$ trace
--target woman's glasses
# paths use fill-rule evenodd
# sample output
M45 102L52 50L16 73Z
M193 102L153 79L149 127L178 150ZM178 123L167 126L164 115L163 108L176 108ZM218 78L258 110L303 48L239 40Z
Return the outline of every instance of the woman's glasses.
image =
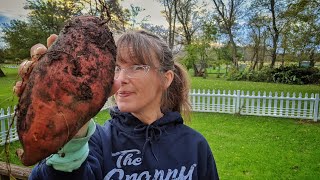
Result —
M140 78L145 76L148 72L150 68L150 66L148 65L133 65L127 68L122 68L118 66L115 67L115 70L114 79L118 79L121 72L122 71L124 71L125 75L129 78Z

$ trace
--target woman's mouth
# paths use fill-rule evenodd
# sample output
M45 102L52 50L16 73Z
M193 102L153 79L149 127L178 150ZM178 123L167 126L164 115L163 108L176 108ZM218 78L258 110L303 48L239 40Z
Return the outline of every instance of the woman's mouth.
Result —
M131 95L132 93L133 92L125 91L119 91L121 92L117 91L119 92L117 93L119 97L127 97Z

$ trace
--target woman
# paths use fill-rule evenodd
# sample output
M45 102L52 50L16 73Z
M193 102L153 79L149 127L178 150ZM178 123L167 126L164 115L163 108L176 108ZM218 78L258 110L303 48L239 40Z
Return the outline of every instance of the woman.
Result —
M186 71L178 64L174 62L171 51L165 42L156 36L145 31L136 31L123 34L117 41L117 55L115 73L115 87L116 91L114 95L117 107L110 109L111 119L102 126L96 125L92 120L80 130L77 135L58 152L39 163L33 170L30 179L198 179L202 180L209 179L219 179L214 159L209 146L204 137L194 130L183 124L183 120L180 113L188 114L190 107L188 100L188 92L189 88Z

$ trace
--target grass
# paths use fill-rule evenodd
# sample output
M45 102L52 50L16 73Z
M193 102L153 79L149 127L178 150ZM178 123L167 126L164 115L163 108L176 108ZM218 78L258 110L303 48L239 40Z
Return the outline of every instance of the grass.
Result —
M243 116L227 114L209 113L192 113L192 121L186 124L200 132L205 136L209 143L216 160L218 171L221 179L318 179L320 176L320 124L304 120L267 117L249 116ZM192 88L199 89L241 90L250 91L285 92L320 93L320 86L316 85L291 85L264 83L249 82L227 81L221 78L215 78L215 75L210 76L206 79L192 77ZM8 104L14 104L16 99L12 95L11 89L17 78L16 71L11 69L3 69L9 76L5 78L0 78L1 89L0 90L0 107L8 107ZM10 143L10 159L12 163L22 165L14 153L20 146L19 142ZM107 111L101 111L95 118L98 124L102 124L110 117ZM4 147L0 145L0 161L5 161ZM10 100L4 100L5 98Z
M0 109L2 108L6 109L7 107L16 105L18 101L18 97L14 96L12 89L15 84L15 82L19 80L17 73L18 70L13 68L7 68L1 67L1 68L4 72L6 76L7 77L0 77Z
M320 131L320 124L296 120L279 118L248 116L238 116L226 114L204 113L195 113L192 122L190 126L201 132L207 139L215 156L219 173L222 179L315 179L320 176L320 151L317 150L320 148L320 139L319 135Z

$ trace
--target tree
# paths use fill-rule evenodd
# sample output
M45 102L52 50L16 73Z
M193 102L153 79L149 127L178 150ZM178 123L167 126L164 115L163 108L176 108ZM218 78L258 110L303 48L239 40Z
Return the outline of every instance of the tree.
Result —
M225 1L221 0L212 0L214 4L215 8L217 12L217 16L216 17L219 24L218 24L220 29L222 33L224 33L228 35L230 44L231 44L232 50L232 62L236 69L238 69L238 68L237 46L234 39L234 32L237 20L239 17L241 13L240 9L242 8L242 3L243 5L244 0L228 0L225 4Z
M77 1L71 0L45 0L47 1L41 0L27 0L27 3L24 8L31 11L28 16L29 23L32 27L37 28L41 31L47 36L54 33L58 34L62 28L66 20L76 15L80 15L82 9L81 4L77 3Z
M7 43L9 55L16 58L22 59L30 57L29 52L30 47L35 44L39 43L46 44L46 39L51 34L58 34L63 26L65 21L71 17L80 14L81 9L79 4L76 4L76 1L70 0L65 0L61 1L55 0L49 0L45 1L41 0L36 0L34 1L28 0L25 8L31 11L28 15L28 20L27 22L19 20L12 20L9 24L5 24L3 29L4 35L3 39Z
M177 0L175 8L176 16L181 26L181 34L184 38L186 40L182 43L186 45L187 45L191 44L194 33L202 26L202 19L205 17L206 13L206 9L204 9L205 4L202 4L202 6L197 5L199 4L198 0Z
M289 34L291 27L290 25L284 27L281 33L280 46L279 45L280 52L279 52L281 56L281 66L285 66L286 57L285 59L287 52L288 54L289 46Z
M159 0L160 3L163 4L163 5L165 9L162 13L165 15L166 20L168 23L168 36L167 41L169 45L170 49L173 49L174 45L176 29L176 25L177 11L176 13L177 5L177 0Z
M5 55L5 51L2 47L0 50L0 63L3 63L4 61ZM5 75L0 66L0 77L5 77Z
M319 52L320 44L320 11L319 2L317 1L298 0L298 1L291 5L289 9L286 11L285 15L295 20L290 24L290 29L285 33L289 36L288 41L289 46L292 52L295 52L297 57L299 58L299 62L306 60L310 60L310 66L314 66L317 60L315 55L318 50Z
M139 27L141 27L142 24L148 21L148 18L150 18L150 15L149 15L145 17L143 17L143 19L139 22L137 22L137 18L140 12L144 11L145 9L138 6L135 6L131 4L130 5L131 10L129 12L129 25L130 29L135 29Z
M12 57L23 59L29 57L29 50L32 45L39 43L46 44L46 39L52 34L58 34L64 25L65 21L73 16L80 15L87 12L91 15L101 16L103 18L107 16L106 8L112 12L111 21L109 21L109 27L114 30L124 30L124 25L128 16L128 12L122 9L117 0L104 1L100 0L78 0L77 1L71 0L27 0L27 3L24 8L30 10L30 13L28 14L27 21L15 20L10 21L10 23L4 25L4 42L8 45L11 58Z
M279 49L278 49L280 41L285 39L281 37L283 29L291 23L293 19L285 15L286 10L287 11L288 7L290 7L293 2L294 1L280 0L257 0L253 1L251 6L251 10L256 12L257 13L262 16L269 17L271 17L266 19L266 23L268 23L267 27L271 38L271 60L270 67L273 68L277 60L277 56Z
M104 17L108 16L105 8L107 8L110 16L111 16L111 20L108 23L109 28L113 30L114 31L118 31L120 32L125 31L127 25L130 18L130 13L131 13L129 9L125 9L120 5L119 0L78 0L78 3L82 4L83 10L82 10L85 14L89 14L90 15Z
M205 21L201 29L201 32L199 32L199 36L195 38L195 39L191 44L187 45L186 49L188 54L187 58L185 60L187 67L191 67L192 66L194 70L194 76L199 76L206 77L206 69L208 66L209 61L214 61L212 53L214 49L211 45L214 40L216 40L217 30L213 21Z
M270 4L271 8L270 9L272 17L272 31L273 29L272 38L273 42L272 55L272 60L270 66L272 69L274 66L276 61L277 55L277 49L279 36L280 32L278 26L276 22L276 15L275 4L275 0L270 0Z
M192 53L197 51L197 44L192 44L193 40L195 37L196 32L201 29L202 25L203 25L204 19L207 15L205 7L205 4L200 4L199 6L199 1L197 0L177 0L175 4L175 14L179 24L177 28L175 29L175 33L179 34L180 35L174 37L180 40L180 44L182 44L190 57L187 57L186 61L188 65L187 64L187 68L191 63L193 67L193 68L196 72L198 69L197 65L194 58L199 56ZM199 73L195 72L195 75L199 75Z
M46 41L41 41L41 37L37 35L39 34L37 29L32 29L30 25L27 23L23 21L19 20L13 20L8 24L4 24L4 26L3 30L4 34L3 38L4 40L8 45L8 54L6 55L17 58L22 59L29 57L30 57L30 53L29 50L31 46L39 42L45 43L44 42Z
M256 14L249 19L249 23L248 25L250 29L250 37L252 44L253 56L252 54L250 70L252 71L256 69L258 66L259 61L260 63L259 70L262 68L264 59L264 56L261 56L265 54L266 48L265 40L267 35L267 30L265 22L267 17L261 16L258 14Z

